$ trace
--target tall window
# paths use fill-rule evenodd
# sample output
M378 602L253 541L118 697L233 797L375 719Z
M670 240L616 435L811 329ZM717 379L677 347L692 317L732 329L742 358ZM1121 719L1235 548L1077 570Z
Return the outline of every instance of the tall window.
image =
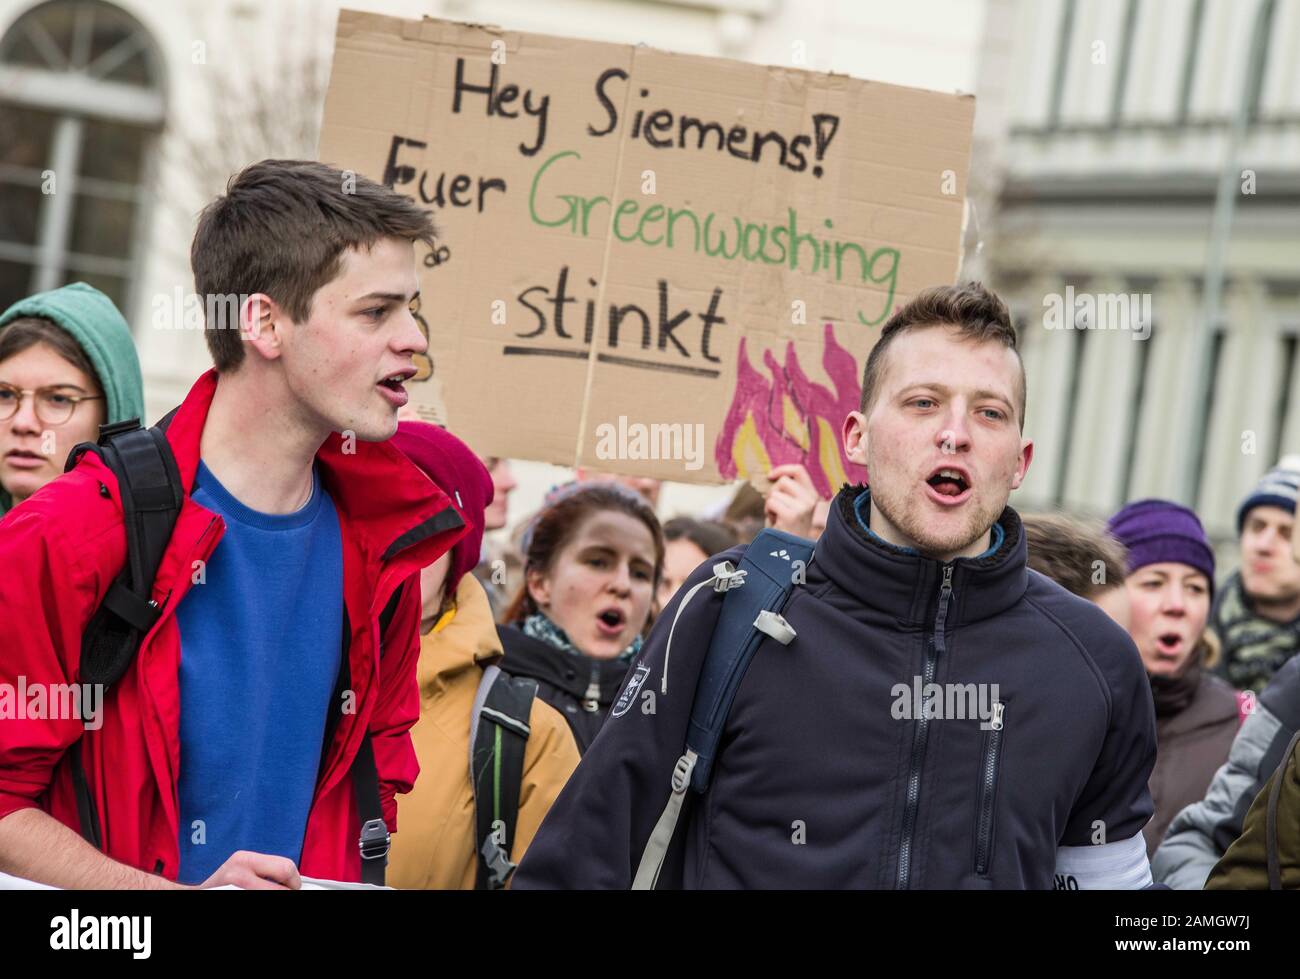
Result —
M1145 340L1136 340L1135 361L1128 398L1130 414L1120 478L1120 503L1134 499L1134 472L1145 407L1145 394L1149 378L1152 348L1157 334L1152 324L1146 324L1148 331Z
M1290 413L1298 340L1297 333L1292 329L1283 333L1279 339L1281 347L1279 369L1280 374L1278 392L1274 410L1274 426L1271 444L1265 456L1270 467L1282 454L1286 424Z
M1073 430L1082 390L1081 381L1085 358L1085 338L1089 332L1087 320L1080 315L1075 317L1075 329L1067 333L1065 342L1070 345L1069 375L1064 402L1065 407L1058 435L1056 467L1057 481L1053 498L1055 505L1064 506L1069 482L1071 461L1078 455Z
M1120 55L1110 108L1110 123L1112 127L1117 126L1121 120L1131 68L1138 17L1138 0L1127 0L1120 42Z
M1247 111L1251 122L1258 120L1264 81L1267 75L1272 25L1276 14L1276 0L1261 0L1251 38L1251 43L1248 81Z
M1204 482L1206 464L1209 454L1209 432L1219 388L1218 382L1220 365L1227 334L1227 326L1221 322L1213 331L1208 354L1209 362L1208 371L1210 380L1204 403L1200 406L1201 421L1197 430L1199 434L1196 451L1195 480L1191 493L1191 508L1196 510L1200 503L1202 486Z
M23 296L74 281L86 281L107 293L128 316L153 144L165 120L161 63L150 36L134 18L111 4L94 0L51 0L22 13L0 40L0 309Z
M1189 22L1186 45L1184 51L1177 114L1178 122L1186 122L1189 116L1193 86L1195 80L1205 14L1205 0L1193 0L1189 13Z
M1054 72L1051 82L1048 110L1048 128L1055 129L1060 125L1062 108L1066 83L1075 17L1075 0L1064 0L1058 27L1056 56L1054 62Z

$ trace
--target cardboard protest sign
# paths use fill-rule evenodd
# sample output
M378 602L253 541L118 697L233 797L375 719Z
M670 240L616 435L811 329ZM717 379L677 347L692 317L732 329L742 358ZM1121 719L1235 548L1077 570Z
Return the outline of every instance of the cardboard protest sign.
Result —
M438 248L421 250L421 314L431 340L424 382L410 387L424 417L442 422L481 453L696 482L717 482L803 461L823 495L862 473L843 458L839 433L844 414L857 407L862 364L890 311L926 285L952 282L957 272L974 99L823 74L423 19L412 21L344 10L341 14L319 150L320 160L382 181L433 210L440 230Z

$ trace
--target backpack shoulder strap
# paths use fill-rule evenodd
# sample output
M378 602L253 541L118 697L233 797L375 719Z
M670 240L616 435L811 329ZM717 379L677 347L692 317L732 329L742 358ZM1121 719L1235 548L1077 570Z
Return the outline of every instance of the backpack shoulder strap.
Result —
M361 879L363 883L384 887L389 853L391 848L391 836L384 821L377 769L370 732L365 731L350 771L353 783L355 803L361 828L358 843L361 859ZM344 650L331 709L327 714L326 732L322 747L322 766L339 720L336 708L351 680L347 660L347 638L348 632L346 608L344 614ZM383 640L395 615L408 584L403 583L396 588L379 616L380 658L384 654Z
M161 608L152 598L154 581L185 497L177 465L165 434L165 422L170 422L171 414L158 426L143 430L138 419L101 427L98 444L79 444L70 455L64 471L71 470L87 450L97 453L116 477L122 504L126 547L126 563L109 588L83 634L80 664L80 682L102 684L106 691L128 670L141 641L161 615Z
M184 492L176 462L164 432L178 409L174 409L155 426L144 430L137 419L101 426L98 443L81 443L70 454L64 472L71 471L87 451L97 453L115 476L121 497L126 545L126 562L83 632L80 657L80 683L101 684L105 693L124 675L137 654L141 642L161 614L161 608L152 598L153 584L183 502ZM82 836L99 850L104 844L94 801L85 774L80 741L70 747L71 770Z
M714 582L726 593L696 685L687 733L685 750L674 769L669 800L655 827L643 853L633 881L633 889L653 889L669 848L688 788L702 794L707 788L714 759L734 698L756 649L767 636L787 646L797 634L780 614L813 555L815 542L767 527L757 535L744 552L738 569L732 569L727 561L715 566L715 576L695 587ZM678 609L678 616L690 597L689 593Z
M333 742L340 719L340 711L338 707L351 686L351 673L347 655L350 635L350 622L345 608L343 612L343 650L334 690L331 697L331 708L327 714L322 744L322 751L319 766L322 770L328 751ZM380 657L385 652L382 641L395 615L404 590L407 585L398 585L379 617L379 633L381 640Z
M476 696L471 716L470 749L470 778L475 800L476 890L497 890L505 887L516 866L510 859L518 816L526 744L531 732L530 717L538 686L536 679L510 676L495 666L485 668Z
M787 646L796 634L780 614L813 554L814 542L769 527L758 534L743 555L739 570L745 573L742 587L727 592L697 684L687 736L687 751L697 756L691 772L691 787L700 794L706 790L715 754L731 705L754 653L764 638L770 637Z
M367 730L362 739L351 767L355 802L361 826L358 843L361 859L361 882L384 887L391 839L383 814L376 764L371 737Z
M386 633L397 611L405 586L400 584L394 591L379 617L379 629L381 640Z

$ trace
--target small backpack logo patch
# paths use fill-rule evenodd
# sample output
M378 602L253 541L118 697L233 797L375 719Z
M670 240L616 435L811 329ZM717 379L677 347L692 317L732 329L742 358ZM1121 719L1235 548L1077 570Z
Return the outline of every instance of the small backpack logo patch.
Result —
M636 699L638 693L650 671L649 665L642 665L637 667L611 712L611 717L620 717L628 711Z

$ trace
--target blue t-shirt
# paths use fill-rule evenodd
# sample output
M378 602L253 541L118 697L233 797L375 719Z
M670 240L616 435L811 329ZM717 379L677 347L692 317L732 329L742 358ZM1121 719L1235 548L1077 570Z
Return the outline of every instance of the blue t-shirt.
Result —
M270 515L251 510L233 497L200 461L192 493L193 500L224 518L227 530L204 568L205 583L192 585L176 612L181 637L180 688L180 883L201 884L237 849L279 855L299 861L319 764L326 718L340 666L343 610L342 544L337 511L314 471L311 500L294 514Z

